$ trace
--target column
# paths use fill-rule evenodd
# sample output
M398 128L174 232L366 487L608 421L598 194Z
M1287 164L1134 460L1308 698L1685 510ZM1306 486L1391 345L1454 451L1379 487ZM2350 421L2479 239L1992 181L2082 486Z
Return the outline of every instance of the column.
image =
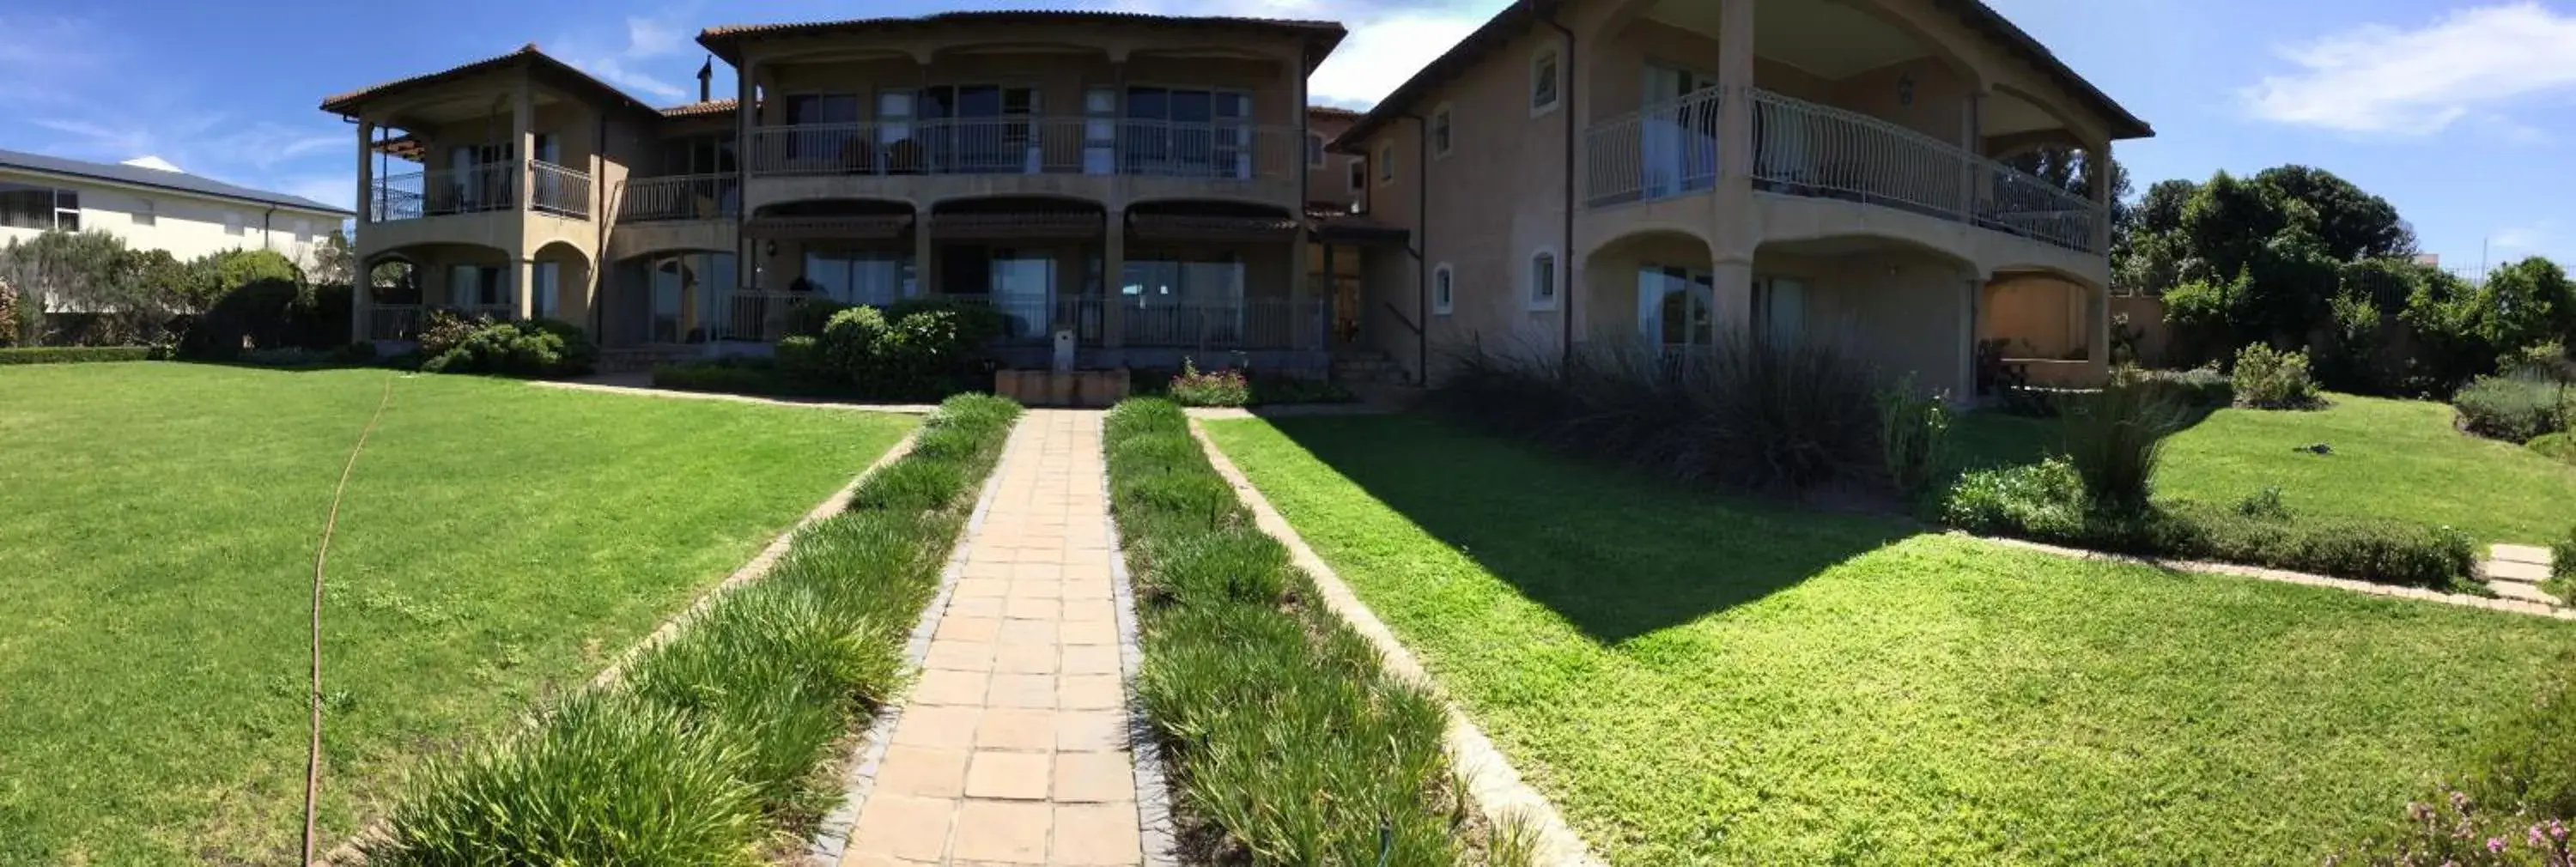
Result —
M925 297L935 296L939 294L935 271L936 267L935 240L932 231L932 215L928 206L917 210L913 226L913 252L916 293Z
M754 216L750 179L756 160L752 132L759 119L757 110L756 61L747 55L737 66L736 148L738 213L736 217L738 227L747 224ZM725 293L727 309L723 314L725 324L730 324L730 300L735 294L759 288L757 278L763 241L744 234L738 234L735 282L732 293Z
M1719 170L1710 218L1712 258L1722 270L1731 262L1749 267L1761 233L1753 223L1752 177L1756 152L1753 96L1755 88L1755 0L1720 0L1718 78L1721 95L1719 135ZM1720 309L1725 307L1722 287Z
M2093 237L2096 252L2107 257L2110 251L2111 230L2108 206L2111 193L2110 170L2112 163L2111 146L2107 138L2097 143L2088 144L2086 158L2086 167L2095 215Z
M1979 323L1984 313L1982 305L1986 280L1980 277L1972 277L1961 282L1963 296L1959 338L1954 342L1961 355L1955 368L1953 384L1948 390L1954 395L1962 395L1973 398L1977 392L1976 369L1976 354L1980 328Z
M534 108L532 84L527 74L523 71L516 88L513 116L513 149L517 165L513 168L518 210L524 213L531 209L533 189L528 166L535 154ZM522 283L522 298L526 291Z
M1302 224L1288 244L1289 306L1286 321L1290 323L1288 336L1291 350L1314 348L1313 335L1319 333L1308 301L1312 298L1308 241ZM1299 163L1304 163L1301 153Z
M528 258L521 258L516 261L516 273L514 282L515 304L514 318L524 320L534 318L534 306L533 279L536 261Z
M2106 378L2112 361L2110 352L2108 287L2086 287L2087 360Z
M1976 216L1975 205L1978 195L1977 177L1983 154L1981 121L1982 93L1972 90L1962 100L1961 135L1960 146L1966 154L1960 165L1959 213L1963 219L1973 222Z
M1337 269L1335 245L1327 242L1321 245L1320 271L1324 290L1324 300L1319 318L1322 324L1323 347L1327 349L1335 348L1337 317L1341 283Z
M1713 288L1712 317L1720 339L1742 339L1752 335L1756 324L1752 320L1753 266L1749 260L1734 261L1721 260L1714 262L1711 272Z
M1107 216L1103 245L1102 345L1109 348L1123 348L1123 272L1125 261L1125 230L1124 203L1112 206Z
M351 338L353 342L371 340L372 296L367 251L359 245L360 234L371 221L374 179L373 141L376 129L373 122L362 118L358 124L358 160L357 191L354 208L356 212L350 243L353 260L353 271L351 275Z

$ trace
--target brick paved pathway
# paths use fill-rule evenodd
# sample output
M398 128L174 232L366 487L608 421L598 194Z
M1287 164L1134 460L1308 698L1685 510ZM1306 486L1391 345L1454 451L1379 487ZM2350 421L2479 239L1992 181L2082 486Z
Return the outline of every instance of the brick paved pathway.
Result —
M909 695L841 864L886 867L923 864L1141 865L1139 821L1123 690L1100 442L1102 415L1098 412L1031 410L1002 461L995 496L965 549L966 562L930 643L922 677Z

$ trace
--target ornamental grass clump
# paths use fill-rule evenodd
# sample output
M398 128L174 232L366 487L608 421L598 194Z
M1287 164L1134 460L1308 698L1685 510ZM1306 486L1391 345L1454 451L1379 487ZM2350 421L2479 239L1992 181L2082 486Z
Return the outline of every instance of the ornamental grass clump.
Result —
M2081 480L2091 509L2122 514L2141 514L2147 509L2152 493L2152 476L2160 464L2166 439L2183 428L2187 420L2186 410L2165 391L2146 381L2129 377L2117 377L2101 392L2066 399L2061 425L2064 452Z
M1461 859L1454 815L1439 806L1452 778L1442 746L1445 713L1433 697L1386 674L1373 647L1322 606L1309 577L1291 565L1284 545L1262 533L1192 438L1180 407L1165 400L1137 399L1121 403L1108 418L1105 440L1114 512L1138 583L1144 659L1135 688L1172 766L1184 839L1207 841L1212 862L1268 864L1447 865Z

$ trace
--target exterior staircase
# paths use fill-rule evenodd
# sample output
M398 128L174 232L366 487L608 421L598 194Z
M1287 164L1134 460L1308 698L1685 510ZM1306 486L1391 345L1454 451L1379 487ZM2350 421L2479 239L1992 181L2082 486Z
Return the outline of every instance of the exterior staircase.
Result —
M1385 353L1374 350L1344 348L1334 350L1331 363L1331 381L1344 385L1383 384L1405 384L1411 382L1411 377Z

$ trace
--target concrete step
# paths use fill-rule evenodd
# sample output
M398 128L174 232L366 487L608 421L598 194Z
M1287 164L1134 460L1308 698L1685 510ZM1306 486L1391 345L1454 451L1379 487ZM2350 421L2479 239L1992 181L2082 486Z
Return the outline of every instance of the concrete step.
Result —
M2500 544L2491 545L2490 557L2495 560L2546 565L2550 563L2552 555L2548 549L2536 546L2507 544Z
M2482 564L2482 570L2485 576L2492 581L2508 581L2524 583L2537 583L2550 578L2550 567L2545 564L2504 560L2491 560Z
M2515 581L2493 581L2489 586L2497 595L2503 598L2559 606L2564 606L2564 602L2533 584Z

